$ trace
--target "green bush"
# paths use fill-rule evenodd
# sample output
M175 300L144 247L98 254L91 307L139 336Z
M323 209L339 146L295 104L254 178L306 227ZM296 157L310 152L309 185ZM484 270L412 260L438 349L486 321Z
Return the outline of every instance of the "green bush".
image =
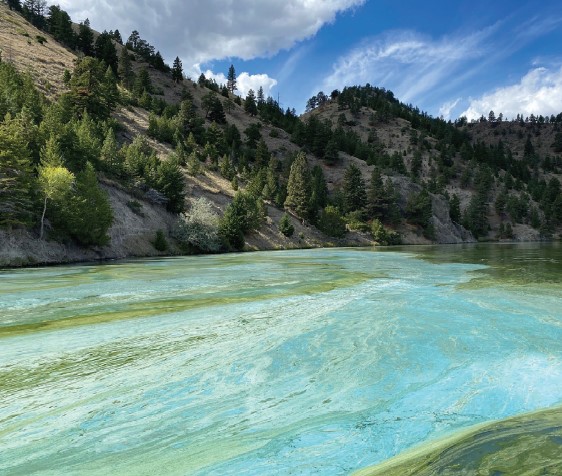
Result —
M392 231L386 229L380 220L374 219L371 224L371 231L374 241L381 245L385 246L390 245L397 245L401 244L401 239L400 235L396 232Z
M354 231L368 232L370 230L369 225L362 220L362 211L357 210L346 214L345 219L348 229Z
M130 209L137 215L144 217L144 213L142 211L142 204L136 200L131 200L127 202L128 209L129 208Z
M294 232L294 227L289 218L288 214L284 213L279 222L279 223L278 227L280 232L284 235L288 237L292 236Z
M328 235L334 237L343 237L346 232L346 225L344 220L336 207L329 205L321 212L317 227L323 232Z
M168 248L168 243L162 230L157 230L155 240L153 243L153 245L157 251L163 252L167 250Z

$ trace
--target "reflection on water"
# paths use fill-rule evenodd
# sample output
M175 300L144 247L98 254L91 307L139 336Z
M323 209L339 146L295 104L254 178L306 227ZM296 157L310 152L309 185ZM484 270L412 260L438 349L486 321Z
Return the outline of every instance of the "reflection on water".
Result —
M415 445L478 424L562 403L562 268L562 247L555 245L481 245L450 247L412 247L381 252L370 250L311 250L133 261L114 264L0 271L0 474L109 474L193 474L344 474L388 459Z

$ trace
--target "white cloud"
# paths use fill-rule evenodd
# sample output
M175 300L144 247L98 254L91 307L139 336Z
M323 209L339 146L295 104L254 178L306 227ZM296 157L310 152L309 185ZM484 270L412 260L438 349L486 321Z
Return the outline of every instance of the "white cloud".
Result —
M530 70L518 83L498 89L490 93L485 94L479 98L470 100L469 107L460 116L466 116L469 120L477 119L482 115L487 116L492 109L497 116L500 112L507 118L514 118L518 113L528 117L530 114L541 115L559 114L562 110L562 67L557 70L551 70L543 67Z
M463 63L483 56L488 52L484 41L495 31L496 25L463 37L447 37L435 40L411 31L393 31L364 42L336 61L332 72L324 81L320 89L328 91L350 85L368 83L389 88L404 102L416 101L428 93L432 93L434 88L441 86L446 78L451 76Z
M236 93L244 98L250 89L253 89L256 93L260 86L262 87L266 98L271 95L271 91L278 83L276 79L270 77L266 74L250 74L247 72L243 72L237 75L237 89ZM203 72L203 73L207 79L214 79L218 85L227 84L227 79L224 73L215 73L209 69ZM202 72L198 65L196 65L191 71L191 77L195 82Z
M456 107L461 100L463 98L456 98L456 99L448 101L442 104L442 105L439 109L439 116L444 116L442 117L446 120L450 119L452 110Z
M239 94L244 97L250 89L253 89L256 93L260 86L263 88L265 97L270 96L272 88L277 85L277 80L271 78L266 74L257 74L251 75L245 72L244 72L237 76L237 85Z
M297 42L315 35L322 26L335 20L337 13L363 4L366 0L244 0L208 0L204 1L162 0L157 2L146 0L123 0L118 2L106 0L60 0L61 7L67 11L76 22L88 18L95 29L119 29L125 38L133 29L137 29L142 37L161 50L167 60L177 55L187 64L205 63L211 60L235 57L246 59L273 55L283 49L289 49Z

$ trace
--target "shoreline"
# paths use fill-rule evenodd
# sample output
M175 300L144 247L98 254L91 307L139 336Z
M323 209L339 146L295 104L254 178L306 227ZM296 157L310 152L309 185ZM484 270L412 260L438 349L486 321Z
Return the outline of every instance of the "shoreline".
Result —
M9 257L0 247L0 271L5 270L61 266L82 264L83 265L93 265L108 264L114 262L142 259L174 258L196 256L224 255L238 253L246 253L272 251L283 251L313 249L352 248L377 248L381 250L390 250L405 247L441 247L471 245L505 245L541 243L553 243L562 242L562 238L547 240L510 241L504 240L494 241L490 240L482 241L468 241L457 243L403 243L399 245L379 245L374 243L360 242L356 240L348 241L339 239L340 242L307 243L303 246L277 247L266 247L258 248L247 244L243 250L212 253L197 253L187 254L179 252L158 252L139 254L134 253L122 255L118 254L113 255L109 254L102 256L103 250L73 248L69 259L57 260L35 260L33 256L28 256L26 261L19 257L15 257L10 261ZM43 245L51 245L57 247L65 247L61 243L44 241ZM84 252L80 257L80 250ZM98 255L97 259L94 255Z

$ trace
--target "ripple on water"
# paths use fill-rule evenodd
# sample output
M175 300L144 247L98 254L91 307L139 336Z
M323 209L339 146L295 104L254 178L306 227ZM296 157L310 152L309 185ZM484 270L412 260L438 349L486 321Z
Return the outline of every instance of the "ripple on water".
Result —
M418 260L418 254L359 250L309 250L301 251L139 261L106 266L52 268L14 271L15 284L1 288L1 301L8 311L1 319L0 340L0 472L10 474L55 474L63 469L68 474L134 474L342 474L384 460L416 444L478 423L554 405L562 401L561 293L538 291L538 286L504 285L501 272L486 273L475 250L468 259L448 251L444 259ZM497 266L510 266L505 248ZM484 277L490 280L484 285L465 286ZM48 274L52 279L52 288L41 284ZM9 283L10 271L4 271L0 279ZM544 260L545 266L558 266L556 260ZM493 254L486 248L486 263L490 264ZM516 247L511 256L521 257Z

